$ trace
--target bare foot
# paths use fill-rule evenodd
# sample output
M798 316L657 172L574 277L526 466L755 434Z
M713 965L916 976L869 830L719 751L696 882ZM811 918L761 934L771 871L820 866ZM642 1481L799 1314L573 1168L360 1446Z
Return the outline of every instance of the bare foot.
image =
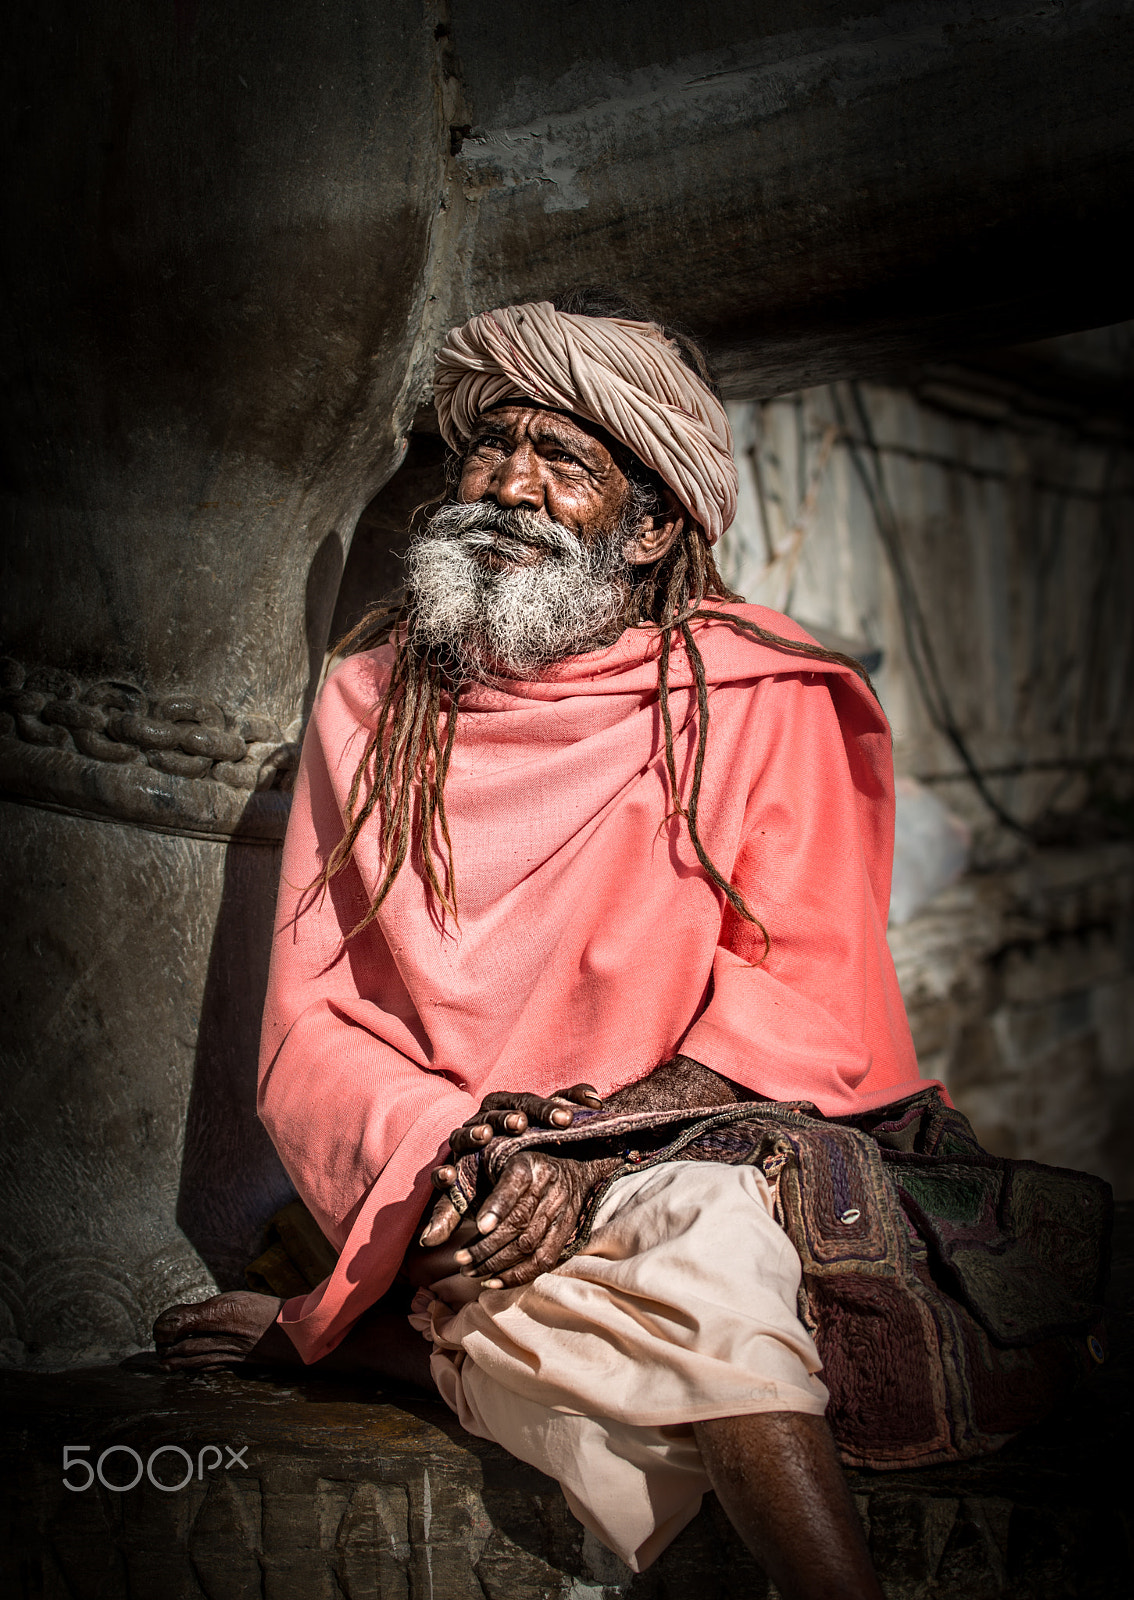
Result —
M153 1328L155 1347L165 1370L176 1371L225 1366L247 1362L302 1365L298 1352L276 1320L283 1301L278 1297L246 1291L221 1293L199 1303L175 1305L160 1314Z
M174 1372L215 1369L247 1363L302 1367L302 1360L284 1329L275 1322L283 1300L245 1290L219 1294L199 1303L170 1307L158 1317L153 1330L156 1350L165 1371ZM434 1388L429 1369L429 1346L402 1315L373 1308L365 1314L338 1347L309 1370L390 1379L432 1392Z

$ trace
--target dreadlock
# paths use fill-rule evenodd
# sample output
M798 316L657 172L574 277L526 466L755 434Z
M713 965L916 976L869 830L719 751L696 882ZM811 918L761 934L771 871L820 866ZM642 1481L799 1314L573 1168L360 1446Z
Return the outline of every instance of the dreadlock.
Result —
M369 909L351 932L353 937L375 919L415 840L436 905L457 919L458 905L455 868L443 794L455 739L462 683L455 663L444 650L414 638L411 597L402 591L374 606L333 649L340 656L392 643L393 657L389 680L350 789L346 830L314 883L325 885L348 864L361 831L378 812L384 873ZM699 864L736 913L759 930L767 958L770 936L739 890L723 876L707 853L698 831L698 810L710 719L706 671L692 625L699 621L725 623L761 643L789 653L847 667L872 687L864 668L853 658L814 644L790 640L732 613L701 609L707 599L738 602L743 598L725 586L700 527L687 518L681 533L660 561L634 570L622 622L625 627L653 628L659 632L658 692L664 732L666 767L675 815L683 819ZM670 697L670 662L675 636L680 638L692 668L697 700L697 743L688 803L680 798ZM607 289L576 289L552 301L558 311L574 314L662 322L656 315ZM662 479L617 442L607 441L629 481L629 510L643 517L665 505ZM687 334L663 325L689 367L720 396L704 354ZM461 462L454 454L446 464L446 481L451 491L459 478Z

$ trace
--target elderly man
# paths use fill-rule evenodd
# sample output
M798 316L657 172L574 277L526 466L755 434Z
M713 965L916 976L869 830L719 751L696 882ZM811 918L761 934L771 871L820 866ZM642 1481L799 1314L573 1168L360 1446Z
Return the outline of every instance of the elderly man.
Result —
M482 314L452 334L439 359L435 394L442 431L460 466L456 489L410 546L406 605L367 620L321 694L308 732L285 854L261 1067L260 1112L300 1193L341 1255L334 1275L304 1299L231 1294L165 1313L155 1335L171 1368L291 1355L434 1384L467 1427L560 1479L575 1514L639 1570L689 1521L709 1486L786 1597L879 1595L827 1426L817 1350L795 1311L801 1264L775 1219L774 1190L758 1166L673 1161L608 1182L581 1248L568 1249L585 1202L622 1162L533 1148L513 1156L471 1220L461 1221L451 1195L455 1159L529 1126L564 1127L580 1106L629 1111L807 1099L827 1115L880 1106L922 1088L885 939L892 809L887 726L854 663L822 651L788 622L729 595L710 556L737 498L727 421L696 349L617 301L591 293ZM389 1307L392 1284L418 1285L411 1325Z

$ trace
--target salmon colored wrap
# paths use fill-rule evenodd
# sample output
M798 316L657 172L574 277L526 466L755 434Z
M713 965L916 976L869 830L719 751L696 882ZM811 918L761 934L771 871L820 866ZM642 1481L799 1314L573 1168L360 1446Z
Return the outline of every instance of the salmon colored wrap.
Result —
M538 678L464 688L446 794L459 901L459 927L426 897L420 859L409 859L373 924L347 943L382 875L375 829L363 830L352 862L323 892L308 890L342 833L349 788L389 670L389 647L348 659L327 681L310 721L288 830L262 1044L259 1111L299 1192L341 1254L335 1274L309 1295L287 1301L279 1318L307 1362L325 1355L392 1282L430 1195L430 1170L446 1155L447 1137L494 1089L547 1093L581 1080L607 1095L680 1051L767 1098L811 1100L828 1115L880 1106L923 1087L885 935L892 855L893 797L889 727L869 691L847 668L798 658L752 641L727 623L731 611L795 639L808 637L791 621L756 606L717 604L718 619L695 625L707 672L711 718L697 824L712 859L739 887L771 936L766 960L759 932L734 914L698 863L668 787L658 695L658 632L631 628L611 648L567 660ZM687 799L696 745L696 699L689 659L676 641L670 667L678 776Z

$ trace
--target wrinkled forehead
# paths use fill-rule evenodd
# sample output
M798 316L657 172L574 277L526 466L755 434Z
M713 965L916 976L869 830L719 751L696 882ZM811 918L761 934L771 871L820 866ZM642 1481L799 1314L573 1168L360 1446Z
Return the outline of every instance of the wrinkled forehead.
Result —
M591 419L569 411L558 409L530 397L518 395L508 397L478 413L472 436L475 440L476 432L483 426L496 421L503 426L517 423L524 414L534 412L542 414L551 426L547 431L558 431L580 433L602 446L624 473L637 459L627 447L617 440L600 424ZM538 429L538 419L532 427Z

